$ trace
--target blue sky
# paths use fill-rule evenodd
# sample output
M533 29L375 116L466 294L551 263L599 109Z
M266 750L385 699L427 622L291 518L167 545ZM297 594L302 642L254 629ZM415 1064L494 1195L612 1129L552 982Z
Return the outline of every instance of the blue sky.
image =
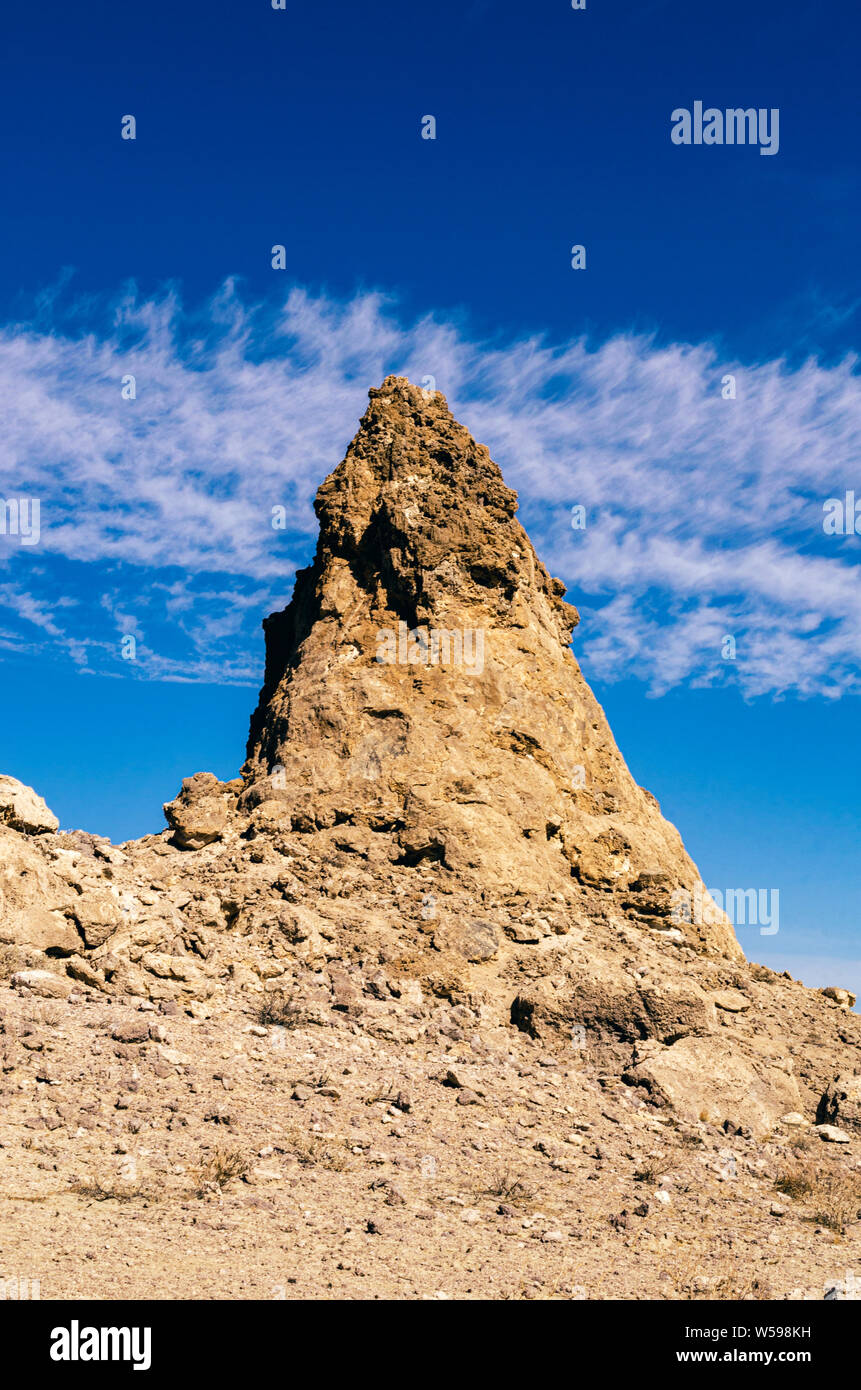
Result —
M857 6L733 2L710 10L676 1L513 4L463 0L410 11L401 4L232 4L69 7L52 2L6 16L0 105L3 255L0 259L0 496L41 499L39 544L0 536L0 655L4 695L0 767L38 787L63 820L121 838L160 827L160 804L197 768L235 775L262 668L261 616L284 603L314 544L313 490L343 455L371 386L390 370L433 379L521 493L521 520L583 614L574 645L635 773L678 824L709 886L779 889L781 924L776 938L738 929L747 953L817 982L861 982L858 917L861 644L860 537L824 535L822 502L861 489L859 384ZM753 147L678 147L670 141L671 111L694 104L780 109L780 152L766 159ZM586 245L587 270L571 270L571 245ZM120 140L123 115L136 116L137 140ZM287 530L271 530L271 506L287 508ZM272 245L286 245L287 270L271 269ZM437 140L420 139L424 115L436 116ZM573 505L586 507L586 529L571 530ZM121 399L125 374L136 376L136 400ZM136 660L121 659L125 635L136 637ZM720 655L726 634L737 640L735 662ZM725 375L736 377L736 399L721 396Z

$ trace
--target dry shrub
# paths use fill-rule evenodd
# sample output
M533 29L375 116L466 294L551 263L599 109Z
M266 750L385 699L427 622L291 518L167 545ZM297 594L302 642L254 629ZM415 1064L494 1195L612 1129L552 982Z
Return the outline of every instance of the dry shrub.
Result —
M349 1155L346 1140L331 1140L315 1133L304 1130L298 1125L288 1126L285 1136L285 1142L302 1167L318 1167L333 1171L345 1171L349 1166Z
M802 1202L809 1207L809 1219L839 1234L858 1219L861 1205L861 1174L841 1168L818 1166L812 1158L802 1155L780 1174L776 1182L777 1190L796 1201Z
M292 1028L299 1027L303 1020L303 1016L294 999L287 993L281 990L273 990L265 995L257 1015L257 1022L262 1026L269 1027Z
M104 1201L127 1202L138 1200L152 1201L158 1199L159 1194L152 1186L137 1180L127 1181L108 1176L96 1176L75 1180L70 1186L69 1191L86 1199L100 1202Z
M812 1220L842 1235L848 1227L858 1219L861 1202L861 1182L855 1173L824 1173L812 1196Z
M479 1195L488 1196L500 1199L512 1205L527 1205L534 1201L537 1195L537 1189L532 1187L521 1179L516 1177L507 1170L502 1170L496 1174L487 1188L481 1190Z
M664 1153L657 1155L649 1155L642 1162L634 1174L635 1181L653 1184L658 1184L668 1173L672 1172L677 1165L677 1159L672 1155Z
M28 949L24 947L12 944L2 944L0 948L0 979L5 980L10 979L12 975L21 970L36 968L51 970L59 974L65 974L64 968L51 958L45 956L40 952Z
M808 1161L796 1159L790 1166L783 1170L776 1180L775 1187L781 1193L795 1200L802 1200L810 1196L815 1189L817 1178L817 1171L815 1165Z
M764 1300L772 1297L772 1292L768 1284L751 1270L746 1270L737 1259L727 1253L715 1258L712 1243L695 1245L664 1266L664 1272L669 1276L674 1298L683 1301L737 1301Z
M196 1195L203 1196L209 1193L220 1193L232 1180L242 1178L250 1171L252 1164L250 1157L242 1150L238 1148L227 1149L219 1147L192 1173L196 1184Z

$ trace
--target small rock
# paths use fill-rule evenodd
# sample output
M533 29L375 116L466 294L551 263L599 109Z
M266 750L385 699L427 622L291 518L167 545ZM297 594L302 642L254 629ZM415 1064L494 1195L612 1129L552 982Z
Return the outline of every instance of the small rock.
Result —
M465 1088L459 1091L457 1098L456 1103L463 1106L478 1104L481 1098L475 1092L468 1088Z
M827 1142L844 1144L851 1142L851 1136L845 1131L835 1126L828 1124L822 1124L815 1127L816 1131L819 1135L821 1139Z
M751 1001L740 991L729 989L716 992L713 997L713 1001L717 1008L730 1013L741 1013L751 1008Z
M266 1183L277 1182L281 1180L281 1173L260 1166L256 1166L245 1174L244 1181L248 1184L252 1185Z
M858 1301L857 1283L849 1273L845 1282L841 1280L831 1280L825 1286L824 1301Z
M694 1290L698 1292L708 1292L717 1287L720 1283L720 1276L714 1275L699 1275L694 1277L692 1284Z

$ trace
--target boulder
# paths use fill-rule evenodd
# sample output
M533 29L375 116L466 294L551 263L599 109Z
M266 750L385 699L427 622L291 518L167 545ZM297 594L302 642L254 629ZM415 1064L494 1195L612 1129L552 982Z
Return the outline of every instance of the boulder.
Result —
M816 1131L821 1139L826 1142L832 1143L847 1144L851 1142L851 1136L845 1131L835 1126L827 1124L816 1125Z
M848 1011L854 1008L856 1001L856 994L844 988L835 986L829 986L821 989L819 992L836 1003L844 1010Z
M74 915L87 947L93 949L102 945L124 922L125 918L117 899L110 893L91 892L83 895L74 905Z
M32 788L7 775L0 775L0 821L12 829L28 835L38 835L56 832L59 826L58 818L50 811L45 802Z
M489 922L468 922L443 923L434 931L433 944L436 949L442 951L453 951L473 964L491 960L497 955L499 948L499 933Z
M623 1078L629 1083L643 1086L682 1118L690 1122L705 1120L719 1125L725 1122L750 1129L755 1137L762 1137L770 1131L785 1113L802 1109L798 1085L785 1060L776 1049L772 1052L764 1044L755 1049L739 1040L729 1044L723 1038L712 1036L684 1038L632 1068Z
M751 1008L751 1000L739 991L734 989L728 989L715 992L713 999L715 1007L725 1012L734 1013L743 1013Z
M587 1033L630 1042L651 1039L666 1043L709 1029L715 1014L704 994L695 986L646 986L632 990L629 977L622 970L614 970L596 959L587 971L561 988L549 981L541 981L520 992L511 1005L511 1021L523 1031L542 1041L571 1037L573 1029L585 1029Z
M16 972L12 977L10 982L13 988L27 991L40 997L49 998L68 998L74 988L73 982L66 976L59 975L47 970L33 969Z
M227 785L220 782L212 773L200 772L184 780L179 795L175 800L164 805L164 814L174 833L174 842L180 849L195 850L221 839L228 823L229 809L232 797Z

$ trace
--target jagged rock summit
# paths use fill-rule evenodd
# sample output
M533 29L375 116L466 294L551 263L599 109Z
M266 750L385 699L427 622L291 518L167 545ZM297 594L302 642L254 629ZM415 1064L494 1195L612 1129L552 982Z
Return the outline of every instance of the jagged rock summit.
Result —
M676 830L662 816L654 796L635 784L570 647L578 611L564 600L565 585L549 576L516 516L517 499L488 453L451 414L441 393L425 391L391 376L370 393L370 404L344 460L318 491L319 544L313 565L298 574L292 603L266 620L266 679L251 727L242 806L307 833L346 824L387 837L404 864L437 861L460 881L501 894L564 890L572 881L605 892L630 917L653 929L680 929L699 947L737 958L741 953L730 925L716 909L693 923L678 909L699 879Z

